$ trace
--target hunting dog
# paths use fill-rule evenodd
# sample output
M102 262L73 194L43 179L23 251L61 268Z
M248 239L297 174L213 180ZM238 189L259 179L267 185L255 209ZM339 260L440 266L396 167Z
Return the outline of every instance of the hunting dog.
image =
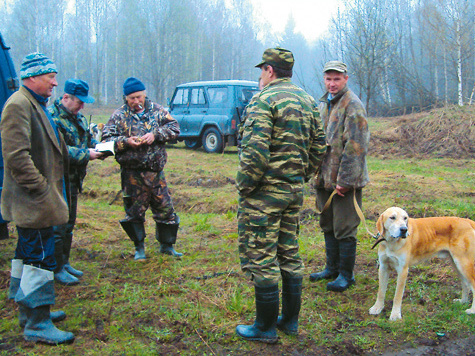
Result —
M376 302L369 310L370 314L377 315L383 310L389 275L389 268L394 268L397 272L397 283L390 320L396 320L401 319L401 305L409 267L418 263L436 256L449 258L460 278L462 283L462 298L453 300L464 303L469 303L469 288L474 296L471 308L465 311L469 314L475 314L475 272L474 268L475 256L475 221L454 217L438 217L411 219L403 209L396 207L391 207L382 213L377 222L377 227L380 237L373 247L380 243L378 252L379 260L379 288Z

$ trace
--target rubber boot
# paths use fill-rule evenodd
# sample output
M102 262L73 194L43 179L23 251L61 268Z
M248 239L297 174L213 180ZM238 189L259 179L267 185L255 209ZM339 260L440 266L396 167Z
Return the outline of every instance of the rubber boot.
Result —
M74 268L68 262L64 264L64 269L70 274L76 277L76 278L80 278L83 276L83 272L78 270Z
M71 286L76 285L80 283L79 279L67 272L64 266L64 264L59 271L56 268L54 275L54 281L62 285Z
M277 328L288 335L298 335L298 319L301 306L302 281L303 277L283 277L282 284L282 314L277 321Z
M144 225L144 223L140 221L121 220L120 223L122 227L129 237L134 243L135 249L135 253L134 260L145 260L146 258L144 244L144 240L146 235Z
M23 308L27 319L24 331L24 337L25 341L41 342L54 345L64 343L71 343L74 339L74 335L69 332L65 332L60 330L55 327L51 319L50 307L54 302L54 273L50 271L27 265L24 266L19 289L14 300Z
M12 260L11 278L8 298L12 300L14 299L20 287L21 278L23 271L23 261L18 259ZM25 308L19 304L19 325L21 328L25 327L27 319L27 314ZM66 317L65 311L51 311L50 316L53 322L58 322L64 320Z
M25 308L27 312L27 322L24 331L24 338L26 341L39 342L54 345L65 343L72 343L75 338L73 333L63 331L55 327L50 317L50 305L43 305L35 308Z
M23 307L24 306L19 305L19 325L22 329L26 326L27 318L27 312L28 312L27 308ZM58 322L64 320L66 317L66 313L63 311L60 310L56 311L50 311L50 317L53 323L54 322Z
M71 266L69 262L71 247L72 246L73 234L70 232L66 232L63 238L63 249L62 254L64 267L67 272L77 278L81 278L83 276L83 272L76 269Z
M356 252L356 239L353 237L343 239L339 240L340 257L339 274L336 280L327 284L327 290L332 291L339 292L343 292L355 283L353 272L355 264Z
M241 337L247 340L254 341L258 341L266 343L276 343L278 339L277 336L276 327L279 310L279 290L278 285L274 285L270 286L264 287L255 286L256 319L253 325L238 325L236 328L236 333Z
M310 274L310 282L318 281L324 279L334 279L338 277L339 271L339 245L338 240L334 237L333 233L324 233L325 242L326 258L326 265L325 269L321 272L314 273Z
M64 229L64 225L54 227L55 241L55 250L56 268L54 272L54 281L62 285L68 285L66 286L76 285L80 283L79 279L72 275L68 273L65 269L63 261L63 243Z
M180 257L184 255L176 251L173 246L176 242L180 219L177 215L174 224L156 223L156 238L160 245L160 253L166 254L175 257Z

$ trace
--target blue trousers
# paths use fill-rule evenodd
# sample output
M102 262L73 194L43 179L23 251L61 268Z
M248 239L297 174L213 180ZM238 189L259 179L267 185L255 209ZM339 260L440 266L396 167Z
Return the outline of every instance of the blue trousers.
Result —
M17 246L15 252L15 259L21 259L25 265L31 265L35 267L47 270L52 271L56 268L56 261L54 256L55 240L53 227L49 227L41 229L23 228L17 226L18 236Z

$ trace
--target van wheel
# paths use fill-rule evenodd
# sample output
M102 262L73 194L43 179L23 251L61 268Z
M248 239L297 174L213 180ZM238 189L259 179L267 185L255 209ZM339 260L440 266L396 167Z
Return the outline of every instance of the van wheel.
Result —
M215 128L213 127L209 127L211 128L206 129L203 135L202 139L202 143L204 150L208 153L222 153L224 149L223 140L223 138L219 131Z
M202 144L200 140L198 139L185 139L184 142L186 147L192 149L196 149L200 148Z

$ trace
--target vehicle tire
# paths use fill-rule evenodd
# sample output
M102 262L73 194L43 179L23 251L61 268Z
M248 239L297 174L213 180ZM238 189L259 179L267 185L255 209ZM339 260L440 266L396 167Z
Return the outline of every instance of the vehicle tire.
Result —
M202 143L204 150L208 153L222 153L224 149L223 140L223 138L221 134L217 129L213 127L208 127L210 128L206 129L202 137Z
M192 149L196 149L200 148L202 144L200 140L198 139L185 139L184 142L186 147Z

